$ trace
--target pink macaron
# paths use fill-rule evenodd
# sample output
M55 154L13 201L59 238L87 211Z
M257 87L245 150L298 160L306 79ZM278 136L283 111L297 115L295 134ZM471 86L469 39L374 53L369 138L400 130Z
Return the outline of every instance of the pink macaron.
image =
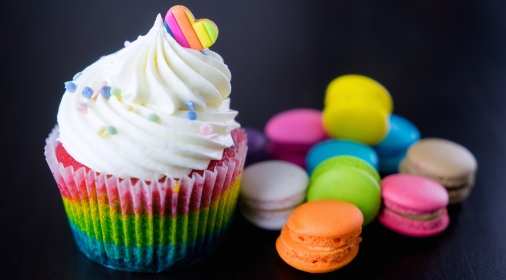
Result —
M294 109L282 112L272 117L267 123L265 129L265 133L269 141L268 152L271 157L275 159L284 160L298 165L305 169L305 158L310 148L320 142L329 138L323 126L322 115L321 111L310 109Z
M449 217L446 208L449 201L448 193L442 185L432 180L420 176L405 174L396 174L385 177L381 182L383 202L383 208L378 218L381 223L388 228L398 233L409 236L418 237L425 237L435 235L440 233L446 229L449 223Z

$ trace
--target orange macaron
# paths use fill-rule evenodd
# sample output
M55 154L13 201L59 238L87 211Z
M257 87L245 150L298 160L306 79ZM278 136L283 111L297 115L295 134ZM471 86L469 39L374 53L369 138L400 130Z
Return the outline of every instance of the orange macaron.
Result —
M276 248L281 258L288 264L297 269L312 273L324 273L336 270L346 265L354 259L357 254L361 240L360 234L362 230L363 216L360 210L354 205L347 202L335 200L317 200L302 204L292 213L282 231L276 242Z

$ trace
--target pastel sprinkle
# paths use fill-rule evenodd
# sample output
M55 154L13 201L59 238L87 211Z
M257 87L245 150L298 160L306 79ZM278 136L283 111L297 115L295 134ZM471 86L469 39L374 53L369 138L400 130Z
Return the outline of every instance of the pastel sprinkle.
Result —
M95 91L91 97L92 98L94 98L99 95L107 84L107 83L108 82L104 81L101 83L100 84L97 90L98 91Z
M195 109L195 108L194 104L190 101L185 101L184 104L190 111L194 111Z
M111 135L113 135L117 133L117 131L115 127L111 126L107 126L106 128L106 132Z
M201 134L206 135L208 135L212 133L212 126L206 123L204 124L200 127L200 130Z
M147 119L153 122L158 122L159 120L159 116L156 114L152 113L147 115Z
M97 134L102 135L106 132L106 127L104 126L100 126L97 131Z
M126 94L122 96L125 100L129 100L133 98L133 94Z
M117 87L113 87L111 90L111 93L113 96L117 96L115 97L121 96L122 91L121 90L121 89Z
M87 98L91 98L93 94L93 90L89 87L84 87L84 88L81 93L83 97Z
M67 82L66 84L65 82L65 89L70 92L73 93L76 91L77 87L75 83L71 82Z
M102 91L102 93L101 91L103 97L107 99L111 97L111 87L107 86L105 86Z
M197 118L197 114L193 111L189 111L187 115L188 119L192 120L196 120Z
M201 52L201 53L207 56L207 55L204 51L203 49Z
M217 138L219 135L215 133L213 134L209 134L211 135L206 136L206 138L211 139Z
M133 106L128 104L124 104L123 107L125 110L129 111L133 111L134 107L133 109Z
M126 40L124 43L125 48L129 46L131 43L130 41Z
M79 72L74 75L72 80L74 81L80 77L82 73L83 72Z
M78 102L78 104L76 106L76 110L82 113L87 113L88 109L88 104L84 102Z

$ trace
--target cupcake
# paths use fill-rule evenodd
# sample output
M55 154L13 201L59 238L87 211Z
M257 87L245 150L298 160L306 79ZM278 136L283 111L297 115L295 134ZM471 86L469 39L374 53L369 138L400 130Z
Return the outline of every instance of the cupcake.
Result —
M230 109L230 72L220 56L206 48L201 50L184 47L176 39L181 39L184 29L177 36L170 30L167 18L178 20L177 10L169 9L165 22L159 14L150 32L113 54L103 57L76 75L71 82L67 82L57 116L58 123L46 141L45 156L59 189L76 244L87 257L103 265L117 270L141 272L158 272L192 264L209 255L218 246L231 222L236 204L247 147L245 133L234 120L237 112ZM215 24L206 19L206 26ZM187 20L193 19L189 10Z

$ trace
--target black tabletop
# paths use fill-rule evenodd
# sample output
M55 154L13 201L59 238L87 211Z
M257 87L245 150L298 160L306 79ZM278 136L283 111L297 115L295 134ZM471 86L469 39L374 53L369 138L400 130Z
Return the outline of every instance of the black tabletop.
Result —
M292 0L252 1L143 1L125 0L103 1L96 0L80 1L55 0L51 1L2 1L0 9L0 91L3 102L0 108L1 131L0 208L0 279L319 279L506 279L506 193L504 168L506 164L506 31L506 1L398 0L369 1L365 0L343 1ZM335 77L349 73L363 74L378 80L390 91L394 101L394 112L409 119L418 126L423 137L439 137L449 139L466 146L477 158L479 166L475 188L464 203L449 207L451 219L450 227L439 236L421 239L404 237L388 230L375 221L363 229L359 255L348 266L329 274L311 275L292 268L283 262L276 253L274 242L280 232L259 230L236 213L229 235L217 252L204 261L192 267L158 274L142 274L119 272L101 266L87 259L74 244L58 190L43 156L44 141L54 124L65 81L103 55L122 49L124 40L134 40L150 29L158 13L164 14L175 4L187 5L196 16L210 18L219 25L220 35L213 49L222 55L233 74L232 107L240 112L238 119L242 125L261 129L271 116L286 109L302 107L322 109L325 86Z

